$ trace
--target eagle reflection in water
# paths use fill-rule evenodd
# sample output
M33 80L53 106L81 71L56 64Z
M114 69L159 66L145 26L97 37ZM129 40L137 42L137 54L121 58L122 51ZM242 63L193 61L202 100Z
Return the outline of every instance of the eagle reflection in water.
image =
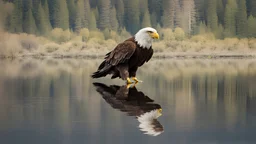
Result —
M153 103L154 101L144 94L144 93L137 90L136 87L132 87L128 88L127 85L119 86L114 85L108 86L104 84L100 83L93 83L96 88L97 92L99 92L102 96L106 102L112 106L112 108L117 109L123 112L125 112L130 116L135 116L139 122L139 126L140 130L144 132L144 133L152 136L156 136L162 133L163 131L163 127L157 119L158 117L162 115L162 110L160 105L158 104Z

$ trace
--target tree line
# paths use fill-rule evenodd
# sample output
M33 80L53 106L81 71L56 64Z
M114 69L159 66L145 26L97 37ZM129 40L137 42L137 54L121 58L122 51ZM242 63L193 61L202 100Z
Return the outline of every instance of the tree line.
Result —
M157 28L168 28L172 29L179 27L183 29L187 35L191 35L212 32L217 38L234 37L256 37L256 0L2 0L5 2L9 2L13 4L13 11L5 17L5 29L10 32L15 33L19 33L23 32L31 34L41 35L45 35L54 28L61 28L64 30L69 29L75 32L79 32L82 28L86 28L90 30L110 30L118 32L125 29L132 34L136 33L141 27L151 26Z

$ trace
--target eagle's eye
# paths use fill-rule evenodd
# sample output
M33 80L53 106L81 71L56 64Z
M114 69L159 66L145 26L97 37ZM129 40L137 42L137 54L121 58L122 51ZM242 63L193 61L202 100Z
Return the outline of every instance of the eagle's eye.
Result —
M154 32L152 31L146 31L151 34Z

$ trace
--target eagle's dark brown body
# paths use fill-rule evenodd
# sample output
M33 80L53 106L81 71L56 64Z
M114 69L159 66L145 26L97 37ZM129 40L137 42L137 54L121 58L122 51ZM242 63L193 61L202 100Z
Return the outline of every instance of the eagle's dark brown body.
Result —
M97 72L93 73L92 78L97 78L105 76L109 74L113 74L111 78L121 77L124 81L125 80L129 77L135 77L137 69L141 66L146 62L150 60L153 54L153 50L152 47L148 48L143 48L136 42L134 37L132 37L116 46L116 48L112 51L107 54L106 55L105 59L101 64L98 69Z

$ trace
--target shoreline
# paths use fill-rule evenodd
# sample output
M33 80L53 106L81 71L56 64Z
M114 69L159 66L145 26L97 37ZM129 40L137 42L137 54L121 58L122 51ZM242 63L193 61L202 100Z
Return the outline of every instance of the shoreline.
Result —
M228 58L235 59L248 59L248 58L252 59L256 59L256 53L190 53L192 52L185 53L179 53L173 52L175 53L155 53L152 58L157 59L224 59ZM47 54L49 55L41 54L27 54L16 56L8 56L0 55L0 59L9 59L26 58L30 58L43 59L47 58L60 59L100 59L104 58L105 54L101 53L103 54Z

